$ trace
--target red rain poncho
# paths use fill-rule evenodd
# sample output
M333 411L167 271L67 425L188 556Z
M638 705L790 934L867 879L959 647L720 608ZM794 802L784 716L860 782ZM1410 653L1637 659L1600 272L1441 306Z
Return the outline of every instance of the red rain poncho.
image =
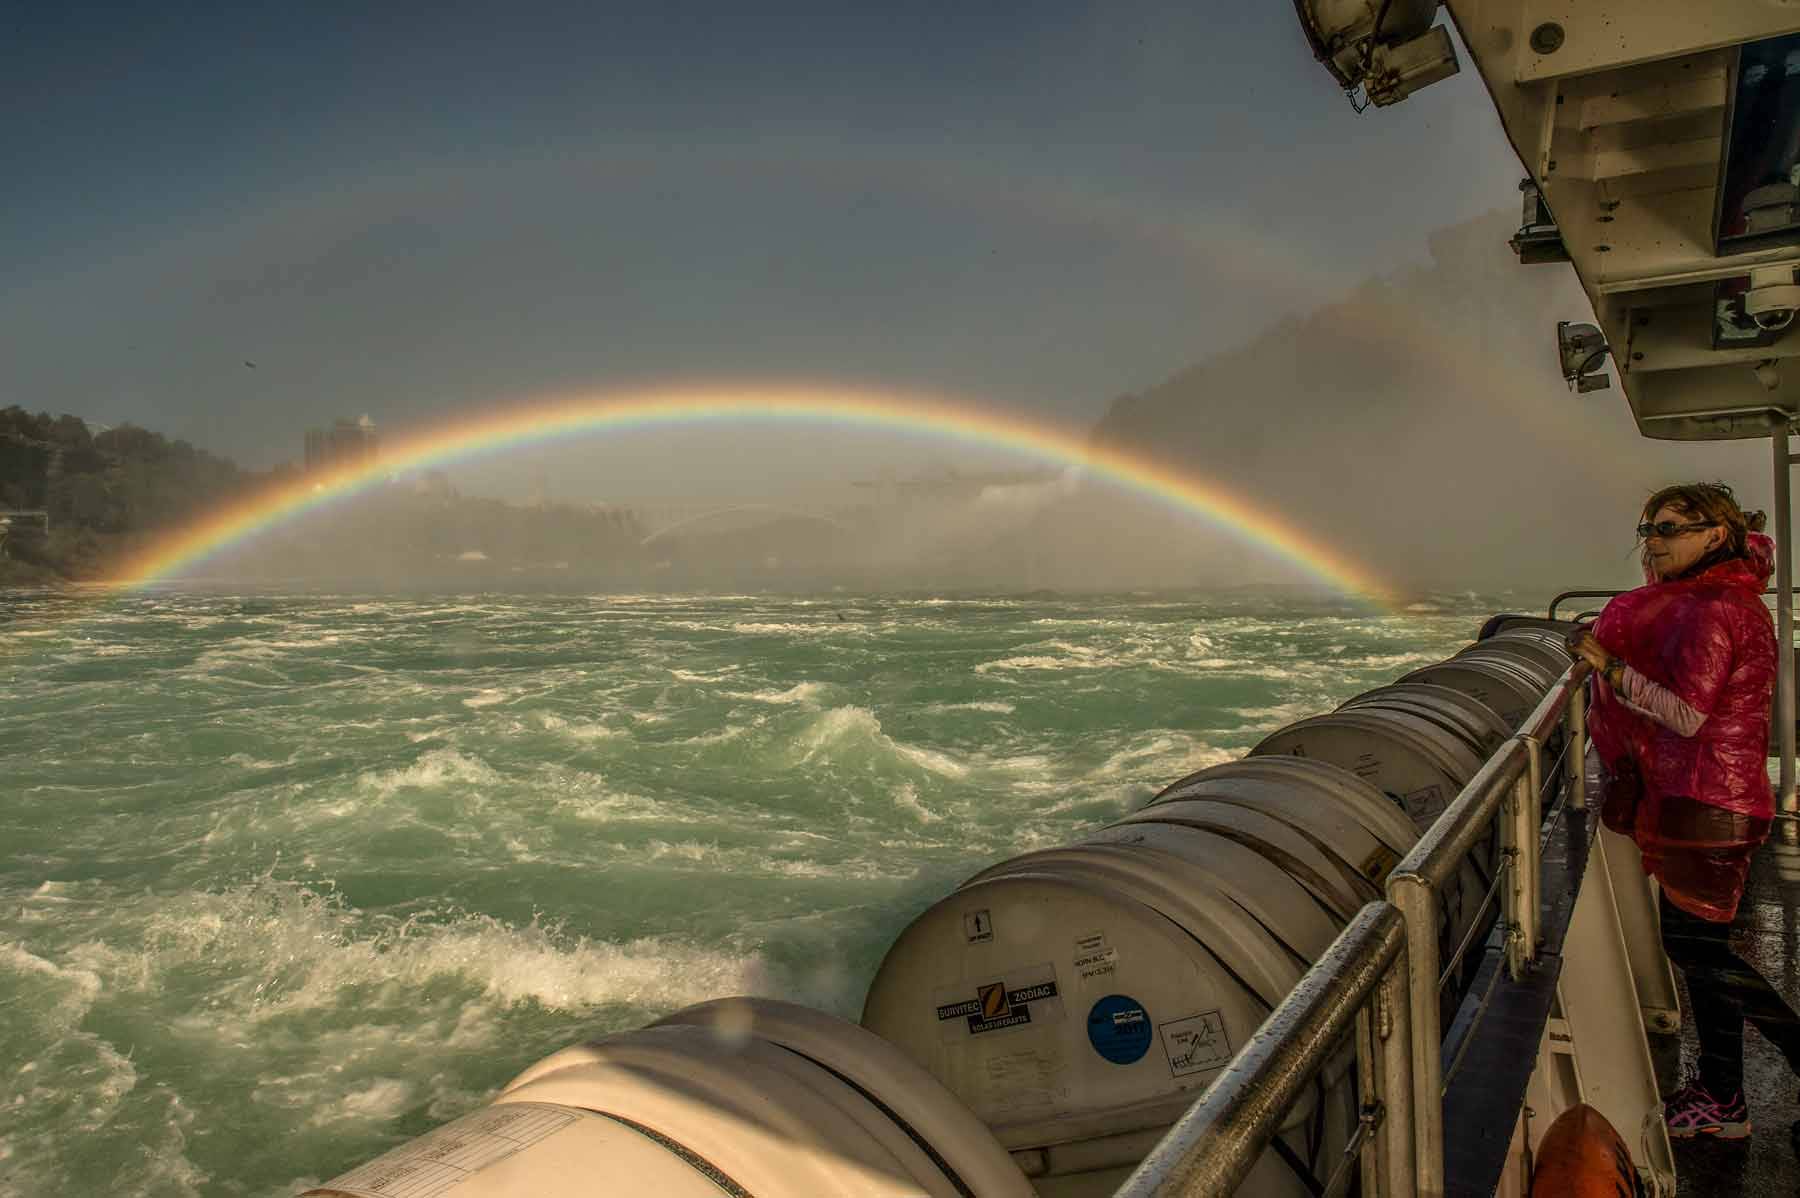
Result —
M1588 728L1603 763L1633 759L1644 782L1644 796L1636 814L1634 833L1647 871L1661 880L1671 901L1694 916L1727 921L1735 914L1753 850L1766 837L1775 804L1766 766L1771 704L1776 672L1776 646L1770 614L1761 596L1772 571L1772 542L1765 535L1750 533L1747 557L1720 562L1695 576L1648 584L1611 600L1592 629L1607 651L1705 717L1693 736L1683 736L1624 706L1603 680L1595 680Z

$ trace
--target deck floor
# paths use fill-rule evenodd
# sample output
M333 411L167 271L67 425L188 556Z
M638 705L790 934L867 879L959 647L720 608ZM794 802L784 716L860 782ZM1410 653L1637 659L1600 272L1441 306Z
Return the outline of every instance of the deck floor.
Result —
M1674 1142L1680 1194L1727 1198L1791 1198L1800 1193L1800 1083L1780 1053L1753 1029L1745 1030L1746 1091L1754 1130L1750 1140L1730 1142L1701 1139ZM1800 853L1769 843L1758 856L1733 931L1733 946L1800 1009ZM1651 1036L1659 1082L1666 1094L1679 1085L1683 1060L1694 1061L1698 1047L1691 1024L1685 1019L1681 1036ZM1688 1005L1683 983L1684 1012Z

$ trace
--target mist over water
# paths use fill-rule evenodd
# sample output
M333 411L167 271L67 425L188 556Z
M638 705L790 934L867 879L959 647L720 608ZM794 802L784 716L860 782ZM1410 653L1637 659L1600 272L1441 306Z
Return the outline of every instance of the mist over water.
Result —
M111 1192L160 1195L284 1195L478 1105L512 1074L565 1042L641 1024L680 1005L731 993L777 994L854 1018L880 955L909 919L979 867L1117 817L1184 773L1240 755L1270 730L1455 650L1505 598L1437 597L1394 616L1326 596L1265 594L987 597L864 594L805 597L237 595L153 594L92 606L65 594L10 596L0 667L11 700L1 711L0 1008L0 1196Z

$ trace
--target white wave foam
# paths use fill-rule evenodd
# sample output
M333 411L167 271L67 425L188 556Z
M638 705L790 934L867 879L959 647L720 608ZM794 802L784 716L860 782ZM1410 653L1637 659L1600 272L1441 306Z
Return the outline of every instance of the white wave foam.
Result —
M729 697L747 699L775 705L789 705L813 702L826 688L823 683L809 681L800 683L785 690L776 690L772 688L753 692L728 692Z
M359 788L387 796L407 788L431 789L450 783L489 784L499 780L499 775L478 758L467 756L446 747L428 751L411 765L393 770L363 772L356 780Z
M104 988L101 976L92 969L76 965L65 966L31 952L18 943L0 942L0 975L11 974L14 980L4 988L9 1006L17 1009L8 1019L28 1019L33 1023L32 1038L43 1042L73 1030L85 1018Z
M574 721L546 712L537 712L534 716L538 726L544 730L573 740L586 742L614 738L627 735L624 731L596 722Z
M744 735L748 730L748 726L728 724L715 731L680 740L676 743L689 746L718 744L734 740Z
M1015 772L1027 772L1040 773L1052 769L1052 760L1047 754L1022 754L1013 756L997 758L988 763L991 768Z
M366 1087L341 1096L333 1103L321 1104L307 1121L309 1126L318 1127L348 1120L385 1122L402 1115L413 1098L414 1086L399 1079L382 1077L373 1079Z
M955 711L973 711L994 714L1012 714L1016 712L1015 704L1002 701L970 701L957 703L935 703L925 709L930 712L940 714Z
M845 630L860 629L861 626L847 621L834 621L829 623L735 622L731 627L734 632L749 635L820 636L834 635Z
M498 688L484 688L471 697L464 698L461 702L464 707L475 709L479 709L500 704L505 702L512 697L513 692Z
M1310 663L1297 660L1293 669L1265 662L1239 658L1200 658L1187 661L1185 665L1192 668L1226 674L1275 680L1290 680L1305 672Z
M1003 670L1012 671L1036 670L1053 671L1068 669L1097 669L1102 663L1041 655L1019 655L977 665L974 671L981 675Z
M804 762L828 754L841 745L860 741L933 773L958 778L968 775L968 767L943 753L906 744L895 740L883 732L880 722L869 709L857 706L831 708L802 733L799 739Z
M258 770L279 768L285 765L292 764L297 757L291 755L285 762L279 762L255 758L247 753L239 752L232 754L225 758L225 762L246 769L254 769Z
M1295 700L1289 702L1254 708L1237 707L1225 709L1246 721L1238 731L1273 730L1304 718L1321 713L1321 703L1310 700Z
M1153 780L1158 783L1237 758L1239 754L1204 743L1182 734L1166 732L1146 735L1110 755L1107 760L1090 772L1088 777L1098 780L1120 778Z
M265 881L219 893L195 894L164 902L144 921L141 950L92 945L83 964L118 989L156 994L170 975L188 974L197 964L218 977L206 1006L258 1022L297 1010L335 1010L384 1003L408 1008L432 981L455 977L500 1008L533 1002L548 1010L571 1011L618 1003L665 1010L725 993L781 994L764 959L756 952L735 952L655 936L616 942L567 937L553 927L510 925L487 915L464 915L438 924L365 915L295 883Z
M921 823L937 822L941 817L928 809L919 800L916 788L912 783L903 783L891 791L890 795L896 807L912 815Z
M1352 658L1341 658L1332 664L1349 667L1390 670L1410 665L1436 662L1442 660L1442 655L1430 652L1409 652L1392 654L1373 654Z
M698 683L718 681L729 677L739 671L741 667L733 665L710 671L697 671L675 668L668 671L672 677L685 682ZM710 628L706 630L718 630Z
M650 797L626 792L604 792L597 794L582 794L557 800L556 809L567 811L573 818L600 823L647 822L688 824L702 822L703 817Z

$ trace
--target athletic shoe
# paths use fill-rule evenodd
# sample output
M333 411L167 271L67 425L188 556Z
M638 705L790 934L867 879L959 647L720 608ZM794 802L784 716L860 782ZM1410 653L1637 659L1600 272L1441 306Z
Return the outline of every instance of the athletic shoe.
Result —
M1751 1135L1752 1127L1744 1097L1740 1090L1724 1102L1717 1101L1699 1082L1691 1082L1665 1103L1665 1120L1670 1138L1682 1139L1706 1136L1729 1140L1745 1139Z

